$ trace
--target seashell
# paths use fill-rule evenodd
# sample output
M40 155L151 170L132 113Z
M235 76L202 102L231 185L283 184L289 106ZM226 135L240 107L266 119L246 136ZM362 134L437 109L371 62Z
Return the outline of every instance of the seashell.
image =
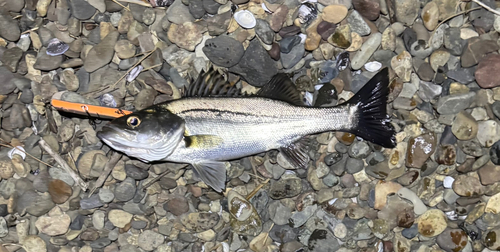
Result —
M305 92L304 96L304 100L307 106L312 106L313 104L313 102L314 98L313 93L309 92Z
M25 151L23 147L21 146L16 146L16 147L12 149L8 152L8 156L11 160L15 154L16 154L22 157L23 161L26 157L26 153L23 151Z
M307 35L303 33L301 33L297 35L301 38L301 42L299 43L305 43L305 41L307 37Z
M50 40L46 50L47 55L54 56L60 55L65 53L69 48L69 45L62 41L56 38L54 38Z
M337 68L339 71L343 71L344 70L348 67L350 63L349 52L346 51L338 55L336 60L337 62Z
M367 62L364 66L365 69L370 72L375 72L381 69L382 68L382 64L380 62L376 61L370 61L372 62Z
M134 69L133 68L130 72L127 77L127 82L131 82L131 81L135 80L135 79L141 72L144 68L143 69L142 65L140 65L136 66Z
M298 14L298 16L300 23L305 24L303 23L308 23L316 18L318 14L318 12L315 6L312 4L308 2L303 4L299 7Z
M106 93L102 95L99 100L101 106L116 108L117 106L117 104L114 98L114 96L108 93Z
M269 10L265 4L266 3L262 3L261 6L265 11L269 13L273 13L273 11Z
M175 0L149 0L149 4L150 3L152 7L168 7L173 4Z
M246 10L243 10L239 11L234 14L234 18L239 25L244 28L249 29L250 29L254 28L256 24L256 20L254 16L250 11Z

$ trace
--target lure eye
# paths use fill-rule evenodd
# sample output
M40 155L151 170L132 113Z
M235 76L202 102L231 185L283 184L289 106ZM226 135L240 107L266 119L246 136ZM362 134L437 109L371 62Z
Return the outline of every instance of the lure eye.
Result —
M127 121L128 126L132 127L133 128L138 127L141 122L139 118L135 116L132 116L128 118Z

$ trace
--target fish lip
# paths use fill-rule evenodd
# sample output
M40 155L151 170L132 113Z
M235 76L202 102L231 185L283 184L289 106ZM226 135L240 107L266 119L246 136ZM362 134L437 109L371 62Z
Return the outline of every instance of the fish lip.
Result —
M123 130L119 130L116 126L112 125L104 125L100 131L96 133L96 136L104 142L111 147L115 148L134 147L138 147L136 146L130 146L126 144L127 140L119 136L124 135L120 132Z

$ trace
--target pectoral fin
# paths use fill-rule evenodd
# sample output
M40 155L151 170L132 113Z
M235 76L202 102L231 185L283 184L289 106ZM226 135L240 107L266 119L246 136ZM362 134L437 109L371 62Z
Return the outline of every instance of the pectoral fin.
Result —
M187 149L188 148L211 148L216 147L222 144L223 140L221 137L214 135L192 135L190 136L184 136L185 141Z
M281 152L290 164L296 168L306 168L307 165L310 159L309 155L307 154L309 146L309 140L307 137L303 137L303 138L294 143L291 144L287 146L283 147L280 148Z
M210 161L204 161L204 162L192 164L196 173L202 181L211 187L217 192L221 192L225 189L226 175L226 166L224 162Z

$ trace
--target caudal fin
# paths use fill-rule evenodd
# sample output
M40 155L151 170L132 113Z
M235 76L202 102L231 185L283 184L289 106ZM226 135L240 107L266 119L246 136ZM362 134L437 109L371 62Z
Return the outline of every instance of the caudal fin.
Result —
M349 132L381 146L389 148L392 148L396 146L395 131L393 127L390 123L389 117L387 114L387 102L389 91L389 82L388 69L384 68L378 73L359 91L350 99L347 103L358 107L357 112L357 123Z

